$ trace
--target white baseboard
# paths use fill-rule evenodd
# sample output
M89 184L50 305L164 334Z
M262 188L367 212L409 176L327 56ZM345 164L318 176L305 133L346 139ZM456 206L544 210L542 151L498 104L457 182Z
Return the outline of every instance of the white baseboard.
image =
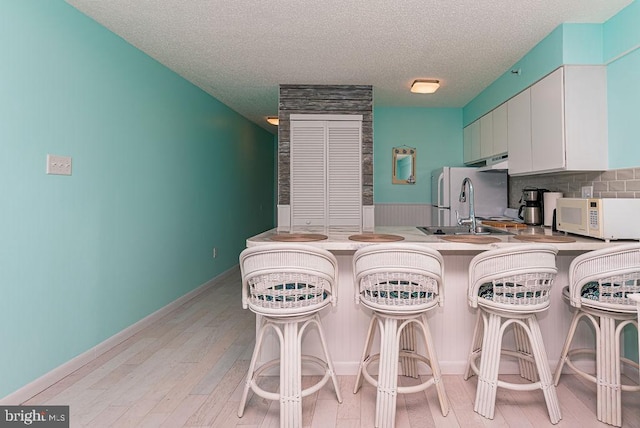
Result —
M236 265L200 286L121 331L102 342L54 369L1 399L0 405L17 405L23 403L46 389L114 347L166 315L170 312L209 289L237 269Z

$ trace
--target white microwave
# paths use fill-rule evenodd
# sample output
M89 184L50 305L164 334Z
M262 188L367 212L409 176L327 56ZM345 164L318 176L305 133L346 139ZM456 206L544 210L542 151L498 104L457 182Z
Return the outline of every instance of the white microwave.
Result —
M623 239L640 240L640 222L637 218L640 214L640 199L624 198L558 198L556 204L556 218L557 230L580 235L601 239L606 241Z

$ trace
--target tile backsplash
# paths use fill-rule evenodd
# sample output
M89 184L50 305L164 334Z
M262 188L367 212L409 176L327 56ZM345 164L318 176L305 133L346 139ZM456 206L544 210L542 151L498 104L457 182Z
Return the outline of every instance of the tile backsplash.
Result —
M593 186L593 197L602 198L640 198L640 168L633 168L619 169L600 172L560 173L513 177L509 177L509 207L516 208L520 205L520 200L522 189L528 186L554 191L563 192L564 197L581 197L582 186Z

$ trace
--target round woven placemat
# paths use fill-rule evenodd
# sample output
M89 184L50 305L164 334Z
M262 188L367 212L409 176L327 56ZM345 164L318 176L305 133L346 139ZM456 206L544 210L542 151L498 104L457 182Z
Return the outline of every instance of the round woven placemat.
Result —
M370 234L363 234L353 235L349 236L349 240L367 242L388 242L399 241L404 240L404 237L398 235L386 234L378 234L372 233Z
M327 239L327 236L322 234L302 233L285 233L273 235L270 239L273 241L290 242L304 242L324 240Z
M487 236L469 235L446 235L439 238L451 242L465 243L480 244L485 244L498 242L502 241L499 238Z
M539 235L516 235L513 239L530 242L549 243L566 243L575 242L577 241L573 238L566 236Z

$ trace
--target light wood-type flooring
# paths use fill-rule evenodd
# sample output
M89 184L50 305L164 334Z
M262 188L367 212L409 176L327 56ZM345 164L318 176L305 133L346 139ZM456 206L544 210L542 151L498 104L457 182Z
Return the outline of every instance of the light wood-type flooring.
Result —
M241 309L239 272L234 271L219 283L153 324L26 402L34 405L57 404L70 406L71 427L217 427L279 427L279 402L262 399L251 393L243 418L238 418L236 413L254 343L255 317L250 311ZM398 396L396 423L397 428L456 427L551 427L541 391L518 392L499 389L495 418L490 421L473 412L476 383L476 376L464 382L462 375L445 375L444 381L452 409L446 418L441 415L435 390L431 388L424 392ZM303 399L303 427L318 427L373 428L375 400L375 389L366 383L357 395L352 393L355 376L339 376L344 403L337 404L331 381L318 392ZM557 427L608 427L596 420L595 386L574 375L564 375L557 390L563 416ZM624 393L623 427L640 428L640 394ZM277 389L277 377L264 377L261 384L266 388ZM307 385L317 379L310 376L303 379ZM416 381L401 376L403 385ZM515 381L519 376L506 376L505 380Z

